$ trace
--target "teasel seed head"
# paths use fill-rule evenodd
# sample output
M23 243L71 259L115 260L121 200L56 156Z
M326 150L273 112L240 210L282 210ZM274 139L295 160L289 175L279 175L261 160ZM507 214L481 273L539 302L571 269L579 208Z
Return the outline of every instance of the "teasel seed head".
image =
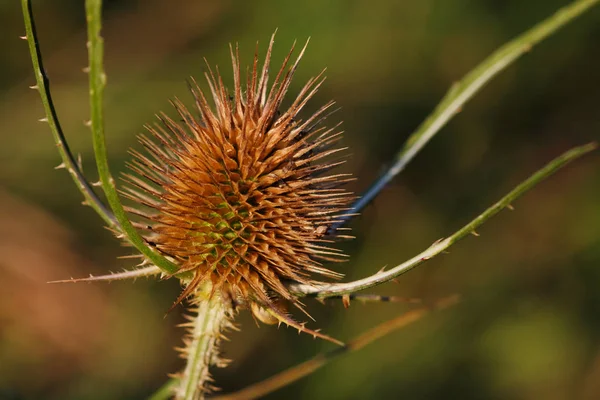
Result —
M127 174L125 194L143 207L128 210L146 220L139 225L150 245L180 266L179 272L190 271L193 275L177 302L209 282L212 291L236 305L248 306L259 319L270 323L269 314L283 314L282 305L286 301L301 308L301 302L286 288L286 282L318 283L320 278L335 279L343 276L324 267L323 263L343 261L346 255L332 246L337 236L327 230L347 210L352 195L339 186L351 179L348 174L331 174L330 170L344 162L339 155L344 149L337 146L342 134L337 127L327 128L320 124L335 103L328 102L305 120L298 115L323 83L323 72L306 83L289 107L282 109L282 104L306 45L294 62L290 62L294 46L270 85L269 72L273 41L272 36L263 66L259 67L256 53L243 89L238 49L230 46L235 88L230 96L217 69L215 74L209 67L205 74L212 97L213 107L195 81L189 82L196 108L192 113L178 99L172 102L181 121L176 121L163 114L159 115L160 123L146 127L151 135L139 137L146 153L132 151L134 159L129 166L134 174Z

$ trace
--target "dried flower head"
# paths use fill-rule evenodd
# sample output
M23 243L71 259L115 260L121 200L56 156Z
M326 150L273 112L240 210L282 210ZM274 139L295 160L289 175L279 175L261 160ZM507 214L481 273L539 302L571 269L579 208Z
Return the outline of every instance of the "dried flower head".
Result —
M322 262L343 261L344 254L329 246L337 237L327 229L346 210L352 196L339 185L350 179L346 174L326 174L344 161L333 155L344 149L335 147L342 134L336 127L328 129L319 125L334 102L328 103L303 121L298 115L323 82L323 73L309 80L287 109L282 110L281 106L305 47L288 69L293 46L270 86L269 67L273 43L272 37L263 67L259 70L257 54L243 92L241 83L238 51L231 48L234 82L233 95L227 91L217 69L216 75L209 67L206 76L214 104L212 109L204 94L194 80L190 85L199 117L194 116L179 100L172 101L182 121L176 122L163 114L159 115L160 123L148 128L152 138L141 135L140 140L148 154L133 152L135 158L129 167L136 173L127 175L127 195L141 205L152 208L152 212L129 209L149 222L142 225L149 243L180 266L180 272L191 271L194 277L187 285L178 302L206 282L210 282L213 294L216 290L234 304L248 305L259 319L268 320L268 316L261 316L261 310L276 310L281 301L286 300L299 307L301 302L286 288L286 282L317 283L316 277L338 278L342 275L323 267Z

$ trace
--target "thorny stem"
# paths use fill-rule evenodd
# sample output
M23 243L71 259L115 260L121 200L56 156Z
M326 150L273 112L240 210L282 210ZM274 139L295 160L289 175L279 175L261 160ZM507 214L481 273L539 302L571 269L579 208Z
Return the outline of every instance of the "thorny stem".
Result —
M119 225L115 217L106 207L96 194L84 176L68 145L60 124L51 94L49 80L43 65L43 61L36 30L31 4L29 0L21 0L26 34L22 38L27 40L35 76L36 81L36 85L30 88L38 89L46 116L40 120L49 124L56 145L62 161L61 165L56 168L66 168L74 182L85 198L85 203L92 207L111 229L120 230Z
M175 274L179 267L148 247L145 241L132 225L125 211L118 195L114 180L109 169L104 131L103 108L103 93L106 82L106 76L103 70L103 39L100 34L101 28L101 0L86 0L86 15L88 30L89 77L91 124L94 150L98 172L101 184L109 204L115 216L122 228L123 233L132 245L136 247L150 261L164 272L171 275Z
M578 0L560 9L556 13L498 49L451 87L444 97L427 119L409 137L389 168L356 202L344 217L330 227L331 233L343 225L370 203L391 180L403 170L406 166L416 155L440 130L453 117L460 112L465 103L498 74L537 44L577 17L596 4L600 0Z
M473 220L452 235L436 242L423 252L403 263L387 271L383 271L362 279L352 282L314 286L301 284L290 285L290 289L297 295L311 295L321 299L329 297L347 294L373 287L391 280L407 272L413 268L438 255L469 234L473 234L478 227L503 209L509 207L519 197L548 177L572 161L593 150L598 146L595 142L586 145L574 148L554 159L523 182L492 206Z
M196 315L190 318L190 322L183 325L190 328L190 335L186 340L185 347L181 350L186 360L186 366L175 390L175 399L180 400L190 400L203 399L210 382L209 366L223 364L219 357L219 343L223 330L230 326L229 317L229 310L217 291L211 296L206 296L207 290L201 290L196 298L197 304Z
M208 396L212 400L237 400L259 398L275 391L307 376L339 357L358 350L375 341L417 321L433 311L442 310L455 305L459 300L459 296L453 295L437 301L431 306L424 306L407 312L399 316L380 324L359 336L347 342L345 346L319 354L309 360L288 369L257 383L236 392L217 396ZM173 389L180 382L176 379L171 379L155 392L148 400L165 400L171 397Z
M90 274L90 276L85 278L73 278L50 281L46 283L68 283L91 282L101 282L99 281L109 282L121 280L126 280L152 276L160 274L160 270L154 266L150 266L129 270L125 270L121 272L112 273L112 272L106 275L95 276Z

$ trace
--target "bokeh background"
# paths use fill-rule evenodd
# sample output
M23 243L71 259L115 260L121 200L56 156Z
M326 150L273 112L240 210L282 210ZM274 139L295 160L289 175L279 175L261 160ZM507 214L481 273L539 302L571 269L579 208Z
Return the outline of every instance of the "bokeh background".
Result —
M353 153L344 169L358 176L351 189L360 193L384 169L406 138L439 101L449 86L496 48L569 1L565 0L277 1L117 0L105 2L107 140L113 169L121 171L138 132L160 110L171 112L168 100L176 95L189 103L185 80L189 76L203 77L203 56L229 76L228 42L240 42L243 65L250 63L257 39L263 54L271 32L278 28L274 60L281 61L294 40L312 39L291 91L326 66L328 79L312 104L312 109L333 98L341 108L329 121L344 120L345 140ZM331 364L269 398L310 399L408 398L413 399L600 399L600 156L597 152L569 166L515 203L513 212L504 211L450 251L376 291L381 294L418 297L427 302L454 293L462 294L462 304L432 316ZM173 350L181 341L182 307L163 317L180 290L177 281L144 280L107 284L47 285L48 280L99 274L132 266L116 257L131 253L114 239L91 209L80 205L82 199L66 172L53 170L60 161L47 126L36 121L44 115L37 93L26 88L34 83L26 43L18 39L23 32L19 2L0 1L0 399L144 399L183 365ZM337 267L351 278L363 277L387 265L396 265L467 222L536 169L568 148L600 138L600 11L598 7L541 44L498 77L468 105L351 226L357 239L344 245L352 261ZM75 152L82 154L86 175L95 180L89 131L82 124L88 117L83 2L75 0L33 1L42 48L61 122ZM333 347L290 329L260 326L245 311L236 319L242 331L231 333L223 352L235 361L226 369L215 371L216 383L226 391L236 390ZM411 308L405 304L353 304L346 311L338 300L322 304L308 301L308 308L318 322L310 324L344 341Z

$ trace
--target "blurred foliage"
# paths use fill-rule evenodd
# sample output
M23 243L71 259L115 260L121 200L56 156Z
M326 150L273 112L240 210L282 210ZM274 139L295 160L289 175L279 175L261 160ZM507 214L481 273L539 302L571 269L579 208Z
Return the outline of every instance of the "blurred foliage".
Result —
M450 85L497 47L559 8L565 1L470 0L368 1L343 0L290 2L106 0L105 21L107 88L106 94L107 140L114 167L122 168L141 128L160 110L172 113L167 99L178 96L189 103L185 79L205 72L203 56L226 71L229 67L227 43L239 42L243 61L249 63L258 39L262 55L270 34L278 27L274 60L281 60L294 39L312 39L295 81L295 90L326 66L329 79L313 102L314 109L333 97L341 108L329 121L344 120L345 142L353 153L344 169L356 174L355 192L367 188L416 126L437 103ZM561 172L480 229L481 237L465 240L451 251L382 288L379 293L435 299L451 293L461 293L465 301L455 309L431 317L324 368L312 376L274 394L271 398L549 399L600 398L600 157L595 153ZM50 286L48 280L102 273L132 265L115 257L132 252L120 247L89 208L80 206L81 197L66 173L52 169L59 161L48 128L36 121L43 113L37 94L27 88L33 81L26 44L17 38L23 33L19 2L1 1L0 6L0 161L0 399L142 399L182 366L172 348L180 343L180 309L162 318L179 290L175 281ZM352 259L339 269L355 278L403 261L470 219L531 172L567 148L600 138L600 9L595 9L540 45L481 92L352 225L357 239L345 245ZM83 5L76 0L34 1L42 48L63 127L75 151L82 154L87 175L95 179L89 133L82 123L88 116ZM257 326L246 312L238 318L242 331L231 334L223 352L235 361L227 369L215 371L216 381L225 391L237 389L309 357L330 345L282 328ZM348 339L410 307L396 304L354 304L347 310L333 300L324 306L310 301L308 307L318 322L312 324L341 339Z

